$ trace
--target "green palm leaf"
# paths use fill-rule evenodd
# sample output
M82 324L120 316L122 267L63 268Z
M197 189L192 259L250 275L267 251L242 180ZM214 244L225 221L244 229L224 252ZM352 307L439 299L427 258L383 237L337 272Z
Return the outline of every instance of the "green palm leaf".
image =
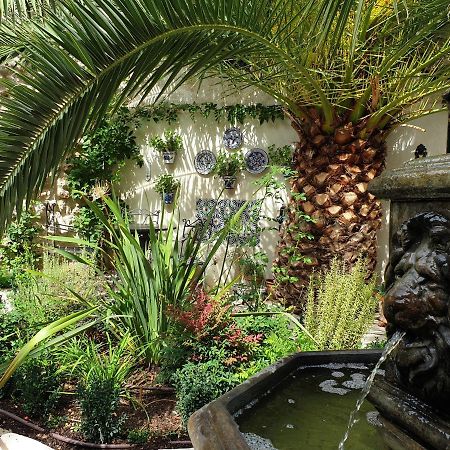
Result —
M3 81L8 94L2 103L3 110L0 116L0 226L4 225L15 205L20 209L22 200L30 201L34 193L42 188L45 179L77 142L84 131L95 126L99 119L111 105L116 93L121 91L113 106L117 107L125 98L150 91L162 77L168 77L165 91L229 57L266 50L276 54L277 48L269 43L273 27L270 11L276 16L277 11L270 0L260 1L260 8L252 7L242 0L213 1L202 0L191 3L175 0L161 0L150 2L135 0L87 0L83 2L69 1L60 6L57 13L47 12L45 24L27 24L27 37L18 40L26 45L17 74L20 83ZM21 33L21 27L9 30L12 37Z
M46 178L77 143L83 132L94 127L107 109L118 107L126 98L149 94L162 79L166 80L160 95L175 88L189 78L214 68L234 82L259 86L289 108L298 117L308 117L312 109L322 116L325 131L332 132L337 119L355 122L370 116L369 127L389 127L395 122L438 110L438 104L429 105L413 115L403 113L406 107L448 87L450 44L448 0L430 0L425 3L412 0L246 0L152 0L71 0L57 3L56 12L45 11L45 21L5 22L0 34L0 59L23 50L17 72L18 82L2 81L7 90L0 114L0 229L4 227L14 207L21 208L23 199L28 201L41 189ZM19 3L11 0L2 5Z

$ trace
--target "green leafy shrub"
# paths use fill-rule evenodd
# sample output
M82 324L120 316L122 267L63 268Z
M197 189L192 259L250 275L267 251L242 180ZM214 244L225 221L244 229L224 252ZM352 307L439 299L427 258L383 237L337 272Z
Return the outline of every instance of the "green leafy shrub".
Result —
M103 231L103 226L100 220L96 216L90 208L86 206L81 206L74 217L72 224L78 236L89 241L94 243L99 241Z
M232 388L239 382L230 370L226 368L217 360L213 360L202 363L189 363L184 366L175 373L173 379L177 394L177 409L182 419L185 425L189 417L195 411L223 394Z
M41 355L37 358L33 358L24 363L17 371L14 376L14 394L19 400L26 414L32 417L48 418L49 415L56 406L60 396L61 379L57 372L57 364L53 361L49 355Z
M377 301L374 295L376 286L374 277L370 282L366 282L369 275L364 261L360 259L350 271L344 264L335 259L328 272L312 276L309 285L304 320L305 326L317 342L318 350L331 349L354 349L360 346L361 339L373 320L377 305Z
M143 445L147 443L149 438L151 434L150 431L143 429L145 430L141 430L137 429L139 430L131 430L128 432L128 436L127 438L130 443L138 445Z
M118 415L119 400L124 388L125 381L133 366L133 359L128 352L130 337L126 336L119 343L113 342L108 336L108 344L107 348L92 341L80 340L71 342L63 351L64 356L62 363L66 371L75 376L79 381L77 389L77 396L82 410L81 431L86 438L95 442L105 443L109 442L120 433L126 417Z
M270 160L271 165L275 165L283 167L290 167L292 164L293 150L291 145L286 145L281 147L277 147L274 145L270 145L268 148L268 153Z
M295 325L288 315L283 314L275 310L269 315L251 315L243 317L238 317L236 320L238 325L245 333L254 334L261 336L261 341L252 360L264 361L266 366L271 364L283 357L301 350L305 351L314 349L310 339Z
M170 174L164 174L159 176L155 183L154 188L156 192L160 194L169 193L174 193L179 189L180 185L180 181L174 178L174 176Z
M35 269L38 257L38 247L36 242L36 238L41 228L37 224L37 218L39 217L30 211L23 211L19 219L11 223L1 242L0 249L0 277L5 287L15 286L18 282L28 279L27 269Z
M77 396L79 400L82 412L81 427L81 431L87 440L102 443L108 443L121 432L122 427L126 417L124 416L119 417L117 413L119 402L120 391L121 387L116 384L113 379L107 379L98 378L94 375L87 381L83 382L78 385Z
M68 160L69 167L67 171L69 187L73 196L79 196L78 192L82 192L86 195L90 195L92 187L101 182L108 184L119 181L119 172L127 160L132 160L142 167L143 161L133 133L128 124L128 117L125 110L121 109L116 117L104 119L94 133L89 133L84 136L77 154Z
M151 138L150 143L158 152L173 152L177 153L182 151L183 147L182 138L172 130L166 130L164 133L164 139L158 136Z

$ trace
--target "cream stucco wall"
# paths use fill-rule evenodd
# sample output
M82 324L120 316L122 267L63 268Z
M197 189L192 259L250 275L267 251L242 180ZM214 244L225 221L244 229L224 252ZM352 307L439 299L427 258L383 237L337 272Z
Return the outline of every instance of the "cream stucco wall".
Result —
M125 194L131 208L139 209L156 210L161 209L161 200L151 187L160 173L173 173L182 183L180 206L181 218L194 218L196 200L200 198L217 198L222 188L222 181L212 176L202 176L196 173L194 166L194 155L201 150L208 149L216 153L223 148L222 139L223 133L230 124L225 121L219 124L213 119L199 118L193 123L188 113L180 115L180 122L171 126L164 123L144 122L136 131L137 141L146 160L142 169L129 165L124 169L120 188ZM407 161L414 158L414 152L418 144L425 144L430 155L446 153L448 113L442 112L419 119L395 129L389 135L387 141L388 148L386 165L387 169L398 167ZM262 103L268 105L276 103L273 99L261 92L250 88L237 92L231 88L216 81L207 80L200 84L186 84L169 96L167 100L174 103L213 102L222 105ZM296 134L291 127L288 120L260 125L257 121L250 121L241 127L245 135L245 143L242 149L243 153L254 147L266 149L271 143L279 146L293 143L296 139ZM149 139L154 135L162 135L165 129L172 129L182 135L185 151L172 166L162 163L161 158L149 145ZM388 225L389 221L388 204L384 202L384 213L383 226L379 233L379 257L378 270L381 277L384 272L388 256ZM258 177L244 171L235 191L227 192L223 198L250 199L255 189L254 182ZM263 234L261 245L268 254L270 261L273 257L277 241L277 232L268 232ZM276 217L281 204L269 200L263 208L263 214L272 217ZM158 91L153 92L143 103L152 103L156 98ZM219 258L213 271L217 274L221 266ZM144 181L149 172L150 180Z
M153 189L153 185L158 176L164 173L172 173L181 183L179 206L180 218L195 219L196 199L218 199L223 189L223 181L214 175L199 175L194 168L194 158L199 151L207 149L212 151L217 155L220 150L225 150L222 141L224 132L231 124L224 120L218 124L213 117L206 119L198 115L194 123L188 113L179 113L179 120L176 124L156 123L152 120L145 122L134 132L145 162L141 169L130 163L123 170L119 188L132 210L141 209L152 211L160 210L162 206L161 198ZM167 99L172 103L214 102L219 105L246 104L262 103L271 106L276 103L273 99L252 89L244 89L237 95L227 96L228 87L207 80L200 88L196 85L185 85ZM252 148L261 148L266 150L269 145L281 146L295 142L296 135L288 120L280 120L260 125L258 120L250 120L240 127L244 134L244 146L239 150L243 155ZM166 129L174 130L183 137L184 152L178 155L175 164L164 164L160 155L151 147L149 140L156 135L162 136ZM263 175L253 175L244 170L239 176L236 189L223 192L221 199L255 200L262 197L262 193L254 193L257 189L254 182ZM268 255L270 262L274 258L278 235L277 231L263 231L260 246ZM262 215L275 218L284 201L267 199L262 207ZM222 266L221 258L219 254L208 273L211 278L217 278ZM274 227L274 223L262 220L262 228ZM173 208L167 206L166 211L170 212ZM150 102L154 99L150 97L145 102ZM271 276L269 268L266 276Z

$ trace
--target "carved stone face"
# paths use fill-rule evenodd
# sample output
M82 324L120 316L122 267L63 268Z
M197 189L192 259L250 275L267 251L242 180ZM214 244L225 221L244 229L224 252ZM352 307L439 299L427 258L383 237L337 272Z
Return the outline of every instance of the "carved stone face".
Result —
M435 329L440 325L449 321L448 309L450 298L450 221L442 216L430 213L423 213L407 221L396 234L393 240L393 251L387 274L387 285L388 289L384 304L384 312L390 326L405 331L409 331L419 334L425 333L429 329Z
M393 237L392 253L386 276L387 291L384 302L384 313L388 322L388 335L400 330L406 332L405 336L392 356L387 374L390 380L403 385L418 396L438 405L445 404L447 409L450 396L450 319L449 315L450 293L450 220L440 215L432 213L422 213L407 221Z

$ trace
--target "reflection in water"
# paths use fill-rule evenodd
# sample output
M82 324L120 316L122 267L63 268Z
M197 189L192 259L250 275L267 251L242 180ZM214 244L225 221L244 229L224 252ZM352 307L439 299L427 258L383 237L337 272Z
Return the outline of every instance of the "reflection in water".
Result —
M266 446L270 442L271 447L250 445L251 450L260 450L268 448L282 450L297 450L301 448L312 450L336 450L347 424L348 418L361 393L359 380L369 376L371 367L360 364L328 364L319 366L302 368L275 390L243 413L237 420L241 431L258 435L266 440ZM345 450L379 450L385 447L376 427L380 425L376 419L377 414L367 401L360 409L367 420L361 420L354 428ZM343 395L336 391L327 389L326 386L345 391Z

